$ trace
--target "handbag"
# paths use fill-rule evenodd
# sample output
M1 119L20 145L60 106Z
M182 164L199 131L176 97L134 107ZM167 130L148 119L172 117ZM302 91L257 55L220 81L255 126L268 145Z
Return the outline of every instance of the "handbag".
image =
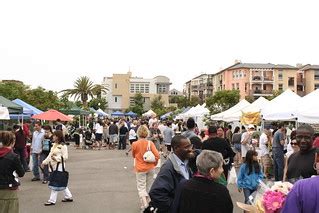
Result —
M227 179L228 184L236 184L237 182L237 176L236 172L235 167L232 167L232 168L229 173L228 180Z
M143 160L148 163L152 163L156 162L156 160L155 156L152 152L150 148L150 141L148 141L147 151L145 152L143 156Z
M53 190L57 191L61 191L65 189L67 186L68 185L69 173L66 171L65 170L63 157L61 157L62 161L62 171L58 171L58 169L60 162L58 162L55 170L53 172L53 168L51 164L49 164L52 172L51 173L49 178L49 182L48 187Z

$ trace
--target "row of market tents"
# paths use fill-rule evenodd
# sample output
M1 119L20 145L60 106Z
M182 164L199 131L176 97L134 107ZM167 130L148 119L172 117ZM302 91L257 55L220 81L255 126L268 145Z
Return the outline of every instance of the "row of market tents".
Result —
M270 101L262 97L261 97L251 104L246 100L242 100L231 108L225 111L211 116L211 120L216 120L228 122L237 122L241 120L243 124L244 123L248 123L242 120L245 115L252 118L259 115L259 118L268 121L289 121L293 120L302 123L308 123L312 124L319 123L319 88L303 97L301 97L289 89L288 89L272 100Z

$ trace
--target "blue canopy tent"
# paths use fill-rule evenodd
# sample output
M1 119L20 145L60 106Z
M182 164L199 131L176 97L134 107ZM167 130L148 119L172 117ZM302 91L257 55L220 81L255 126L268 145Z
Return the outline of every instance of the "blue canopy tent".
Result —
M33 115L42 113L44 112L31 105L25 102L20 99L16 99L11 102L13 102L24 108L28 109L32 112L29 113ZM25 114L25 112L22 113ZM24 109L23 110L24 112Z
M125 116L136 117L137 117L137 114L131 111L127 113L125 113Z
M165 114L160 117L160 119L163 119L161 120L165 119L170 116L173 112L169 112Z
M124 116L124 113L119 111L118 111L111 113L111 116L116 116L117 117Z
M100 112L99 111L94 109L94 107L93 109L91 106L90 111L98 115L99 116L104 116L104 114Z

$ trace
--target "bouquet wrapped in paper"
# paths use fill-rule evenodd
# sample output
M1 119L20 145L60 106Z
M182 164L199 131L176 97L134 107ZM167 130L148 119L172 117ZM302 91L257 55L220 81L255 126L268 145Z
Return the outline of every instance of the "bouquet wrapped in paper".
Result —
M237 205L242 209L249 212L258 213L279 213L283 207L285 201L288 193L289 193L293 185L291 183L287 182L277 182L265 184L265 183L261 181L259 186L255 195L250 197L250 201L251 205L245 204L237 201Z

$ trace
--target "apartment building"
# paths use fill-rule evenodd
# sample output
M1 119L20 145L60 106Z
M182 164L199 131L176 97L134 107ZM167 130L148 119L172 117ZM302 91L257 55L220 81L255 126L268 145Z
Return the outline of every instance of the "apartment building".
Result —
M306 65L304 66L300 65L294 66L282 64L273 64L269 63L265 64L259 63L248 63L234 62L236 63L214 74L210 74L210 78L212 83L212 90L211 94L213 95L216 91L236 89L240 91L240 97L243 99L248 96L252 97L256 99L261 96L271 96L274 90L283 90L290 89L298 94L298 95L303 96L309 93L319 87L319 65ZM197 87L193 87L198 80L199 76L185 83L184 92L189 97L193 95L199 95L198 93Z
M319 88L319 65L307 65L299 67L298 73L299 77L299 87L303 86L304 88L305 94L307 94Z
M213 93L213 75L211 74L202 74L198 76L187 82L186 83L184 87L184 93L189 99L191 96L195 96L199 97L203 102L209 95L210 97Z
M134 103L134 97L137 93L141 93L144 99L144 109L147 110L151 108L151 102L156 96L161 95L164 102L164 106L169 106L169 92L171 83L168 77L164 76L157 76L151 79L145 79L141 77L132 77L132 73L130 72L124 74L113 74L112 77L104 77L102 84L104 85L108 85L110 91L106 94L106 98L108 102L108 107L107 112L111 113L118 110L123 111L130 107L130 105Z

